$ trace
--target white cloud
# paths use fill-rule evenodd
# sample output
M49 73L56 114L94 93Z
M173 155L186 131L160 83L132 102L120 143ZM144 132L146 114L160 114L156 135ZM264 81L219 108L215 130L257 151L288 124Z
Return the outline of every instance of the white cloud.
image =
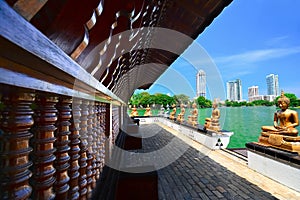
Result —
M276 48L259 50L255 50L242 53L228 56L220 57L214 59L217 63L222 64L227 64L225 65L231 64L236 65L247 64L251 64L256 62L263 61L271 59L279 58L290 55L300 53L300 47L294 47L292 48Z
M280 36L273 38L272 38L266 42L266 44L271 46L272 44L272 46L277 45L281 45L286 43L286 42L289 38L290 37L286 35L284 36Z

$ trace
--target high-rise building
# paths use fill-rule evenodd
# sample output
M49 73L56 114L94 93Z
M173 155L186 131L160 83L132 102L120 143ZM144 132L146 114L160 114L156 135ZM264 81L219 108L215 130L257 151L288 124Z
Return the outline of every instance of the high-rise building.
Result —
M259 95L259 87L257 86L250 86L252 87L248 87L248 101L251 102L255 100L263 100L264 98L264 96L263 95Z
M231 101L241 101L242 99L242 84L240 79L237 79L233 81L229 81L226 83L227 89L227 99Z
M250 86L252 87L248 87L248 100L251 102L253 98L254 97L259 95L259 90L258 86Z
M196 76L196 91L197 97L201 96L206 97L206 74L203 70L199 70Z
M266 76L267 88L267 94L270 95L279 96L280 94L279 86L278 75L270 74Z

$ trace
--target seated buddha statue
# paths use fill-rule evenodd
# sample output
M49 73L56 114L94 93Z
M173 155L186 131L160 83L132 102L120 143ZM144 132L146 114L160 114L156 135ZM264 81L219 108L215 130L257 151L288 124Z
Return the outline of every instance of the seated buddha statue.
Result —
M188 123L192 125L193 126L197 125L198 123L198 110L197 105L198 104L194 103L192 105L193 110L192 108L191 115L188 116Z
M296 111L288 109L290 103L290 99L285 96L283 91L280 97L277 102L280 109L274 113L274 117L273 126L262 126L261 128L262 130L261 135L259 138L259 143L261 143L279 147L282 149L296 151L300 150L299 143L297 148L293 142L300 142L300 137L298 137L298 131L295 127L299 125L298 114Z
M144 114L144 116L152 116L151 107L150 109L149 103L146 108L146 110Z
M184 118L185 112L184 104L181 104L180 107L180 112L177 116L176 121L178 121L180 123L184 122Z
M134 105L130 114L130 117L134 117L138 116L138 112L136 106Z
M174 103L172 106L172 109L173 107L172 112L170 112L169 118L172 120L176 119L175 118L176 110L176 106Z
M207 118L205 119L205 123L204 128L209 130L216 131L220 131L220 126L219 122L220 116L220 110L218 108L218 104L215 99L212 106L213 108L211 118Z
M282 91L281 97L278 100L278 105L280 109L274 113L274 126L262 126L261 128L263 132L267 132L277 134L281 134L285 135L296 136L298 135L298 131L295 127L299 125L298 118L298 114L296 111L288 109L290 102L289 98L286 97Z

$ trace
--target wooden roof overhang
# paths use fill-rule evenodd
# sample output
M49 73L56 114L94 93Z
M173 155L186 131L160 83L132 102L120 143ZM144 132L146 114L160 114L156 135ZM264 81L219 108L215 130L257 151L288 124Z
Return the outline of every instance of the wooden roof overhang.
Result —
M35 84L42 82L39 86L42 91L51 88L69 95L95 93L107 100L113 99L120 102L126 102L137 88L149 88L157 79L207 26L213 21L232 0L122 0L90 0L86 1L80 0L7 0L0 3L1 10L0 15L0 58L2 73L12 76L18 75L14 83L8 78L2 78L1 83L5 83L18 85L17 79L27 78L30 83L28 87L39 89ZM172 37L173 33L186 36L180 39Z

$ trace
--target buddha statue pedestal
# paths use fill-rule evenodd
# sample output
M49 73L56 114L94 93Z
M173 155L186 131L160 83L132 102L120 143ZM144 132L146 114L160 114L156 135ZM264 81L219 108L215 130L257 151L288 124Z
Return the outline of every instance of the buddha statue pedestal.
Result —
M259 140L258 144L260 144L264 146L269 146L280 149L292 152L297 152L300 156L300 136L291 136L285 135L278 133L262 132L260 138L259 136Z
M300 174L300 156L298 153L284 150L277 148L281 146L269 145L271 144L263 142L265 143L261 142L257 143L257 142L246 143L247 153L248 167L267 177L268 177L299 192L300 192L300 178L299 180ZM293 147L289 147L290 149Z

